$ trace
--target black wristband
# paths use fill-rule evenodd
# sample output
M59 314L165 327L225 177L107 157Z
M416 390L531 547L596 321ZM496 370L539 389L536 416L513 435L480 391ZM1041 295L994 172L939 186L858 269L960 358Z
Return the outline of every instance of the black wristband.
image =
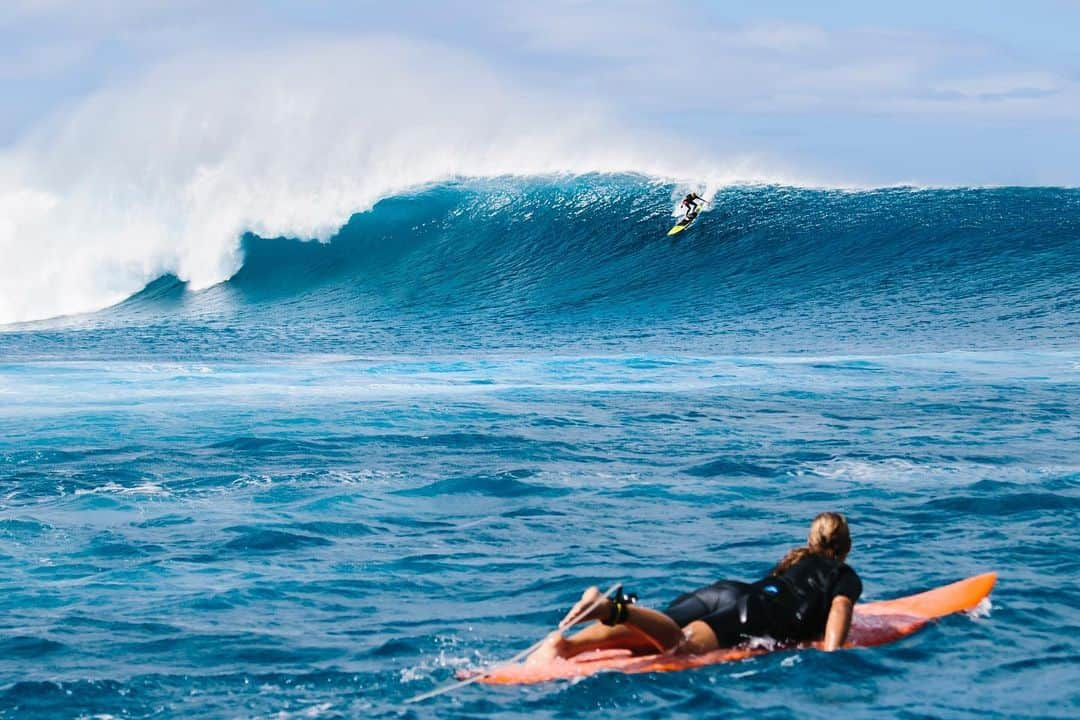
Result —
M629 614L629 606L635 602L637 598L635 594L624 594L621 585L617 590L615 596L610 599L611 607L607 620L601 620L602 623L608 626L613 626L624 623L627 619Z
M625 621L627 614L626 604L617 599L613 599L609 601L610 603L610 610L607 618L600 621L607 626L614 626Z

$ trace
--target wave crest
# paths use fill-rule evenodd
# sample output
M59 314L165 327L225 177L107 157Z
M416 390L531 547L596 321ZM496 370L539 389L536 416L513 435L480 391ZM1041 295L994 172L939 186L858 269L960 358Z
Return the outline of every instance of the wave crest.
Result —
M1080 223L1080 191L1022 189L844 192L772 187L736 187L717 191L712 210L674 240L665 237L678 187L638 176L593 175L557 178L501 178L443 183L381 201L369 212L355 215L328 244L245 235L243 267L226 283L196 294L174 279L163 279L94 322L192 320L194 332L216 318L250 339L279 337L285 328L304 328L296 343L307 352L354 352L357 347L429 346L437 336L449 342L504 347L533 338L540 343L592 341L617 345L650 339L667 347L690 345L705 353L847 347L856 342L861 349L908 348L1055 346L1074 337L1080 311L1080 255L1073 240ZM836 372L873 375L873 364L838 363Z

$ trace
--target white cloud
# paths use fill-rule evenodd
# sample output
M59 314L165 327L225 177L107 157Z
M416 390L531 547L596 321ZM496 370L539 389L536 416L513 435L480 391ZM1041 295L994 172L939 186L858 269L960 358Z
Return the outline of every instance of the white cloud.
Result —
M971 99L992 100L1016 97L1049 95L1060 92L1070 84L1066 80L1046 72L1011 72L960 78L953 78L933 85L933 92L945 95Z
M767 50L779 53L796 53L817 50L827 46L829 39L828 35L822 28L801 24L768 23L760 25L755 25L739 31L743 45Z
M503 3L496 20L528 51L539 57L558 56L560 68L572 63L573 83L582 93L624 98L648 110L711 110L732 114L747 112L902 113L965 116L977 111L983 119L992 119L996 101L1004 118L1022 112L1033 118L1080 115L1080 108L1069 91L1080 88L1080 82L1002 52L1001 48L980 37L893 30L869 27L835 30L803 23L764 22L728 23L690 3L556 2L543 3ZM1026 90L1029 101L1021 107L1007 101ZM979 86L990 88L1004 84L1019 85L1015 89L976 91ZM977 96L978 108L967 102Z

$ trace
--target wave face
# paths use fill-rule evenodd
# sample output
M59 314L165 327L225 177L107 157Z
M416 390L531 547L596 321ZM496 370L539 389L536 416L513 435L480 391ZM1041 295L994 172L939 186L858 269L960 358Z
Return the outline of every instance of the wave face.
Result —
M1080 333L1080 191L1060 189L996 189L836 191L772 187L738 187L721 190L693 227L673 240L665 236L679 188L638 176L594 176L560 178L507 178L438 184L379 202L371 211L355 215L327 244L245 235L242 267L228 282L194 293L173 276L164 276L117 307L92 315L13 327L0 340L15 354L48 354L57 342L92 354L121 347L130 354L371 353L390 351L588 347L615 350L654 345L707 353L857 350L861 352L1073 345Z

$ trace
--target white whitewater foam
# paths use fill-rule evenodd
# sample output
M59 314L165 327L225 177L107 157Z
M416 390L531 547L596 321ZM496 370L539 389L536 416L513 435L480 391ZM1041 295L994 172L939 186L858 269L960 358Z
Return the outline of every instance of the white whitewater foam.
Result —
M985 597L973 608L965 613L970 619L979 619L989 617L991 614L993 607L990 597Z
M103 494L130 495L168 496L172 494L168 490L157 484L150 482L145 482L139 485L133 486L124 486L114 482L109 482L105 484L97 487L87 489L79 488L74 491L75 496Z
M326 240L356 212L367 210L379 199L423 184L455 177L600 172L637 172L668 178L682 177L710 195L717 187L735 182L793 182L789 177L761 172L748 160L727 164L721 172L687 148L624 132L603 109L516 88L472 56L446 48L376 38L353 42L289 45L272 51L190 56L151 69L127 84L101 91L36 128L0 157L0 325L93 310L118 302L164 273L173 273L197 290L227 280L242 264L239 241L244 232Z

